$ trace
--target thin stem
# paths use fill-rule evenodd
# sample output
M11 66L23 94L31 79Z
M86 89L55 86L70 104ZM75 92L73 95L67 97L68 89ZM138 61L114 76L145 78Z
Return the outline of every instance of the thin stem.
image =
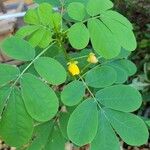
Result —
M85 69L87 69L91 64L92 63L88 63L88 64L84 66L84 67L81 71L81 73L85 71Z
M99 16L97 16L90 18L87 19L82 21L84 23L85 23L91 19L96 19L100 18L100 14Z
M85 56L75 57L77 58L73 58L70 60L75 60L85 58L89 56L87 55L83 55Z
M102 109L102 108L97 100L92 92L89 88L88 86L82 77L79 75L79 77L88 91L94 100L97 104L100 109Z
M18 81L22 76L30 67L38 58L42 55L53 45L54 45L55 42L53 43L46 48L33 59L29 64L21 73L15 81L11 87L12 88L15 86Z

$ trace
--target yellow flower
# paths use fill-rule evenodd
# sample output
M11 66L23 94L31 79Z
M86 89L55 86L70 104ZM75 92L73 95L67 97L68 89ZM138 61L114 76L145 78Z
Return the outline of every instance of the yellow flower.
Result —
M68 69L72 76L79 75L80 74L80 70L77 64L79 63L76 61L72 61L68 63Z
M96 57L94 53L90 53L87 60L90 64L91 63L95 64L99 61L98 60Z

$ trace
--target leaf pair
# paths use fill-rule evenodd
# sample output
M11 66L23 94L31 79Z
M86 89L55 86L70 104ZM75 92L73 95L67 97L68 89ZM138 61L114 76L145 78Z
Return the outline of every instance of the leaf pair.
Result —
M146 126L143 120L132 114L128 113L136 110L140 107L141 103L141 96L138 91L133 88L129 86L123 85L116 85L111 87L105 88L101 90L96 93L96 100L92 99L88 99L83 102L74 110L69 119L67 129L68 135L72 142L80 146L91 143L91 150L105 150L110 149L115 150L120 149L119 141L114 131L115 130L119 135L127 144L137 146L141 145L147 142L148 138L148 131ZM101 108L101 104L106 107Z
M113 4L109 0L105 1L101 0L95 0L95 2L91 1L87 2L87 6L85 7L82 3L76 2L69 4L68 9L68 14L70 17L78 22L73 25L69 30L68 35L69 40L74 49L81 49L85 48L88 44L90 39L92 44L93 48L97 53L105 58L109 59L118 56L120 52L122 47L129 51L131 51L135 50L136 46L136 41L133 33L132 30L133 29L131 24L125 17L118 13L114 11L108 9L112 8ZM87 28L85 25L86 21L87 23ZM90 15L92 18L86 16ZM78 4L78 10L76 10ZM130 39L130 42L128 42L128 39ZM97 16L95 15L100 15L101 16ZM92 17L95 16L97 17Z

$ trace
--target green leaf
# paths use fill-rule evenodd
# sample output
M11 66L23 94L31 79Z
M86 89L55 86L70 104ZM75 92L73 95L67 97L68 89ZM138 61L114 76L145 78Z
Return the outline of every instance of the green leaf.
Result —
M113 19L111 19L103 14L101 16L102 23L103 22L112 33L117 39L118 40L118 44L124 48L129 51L132 51L136 49L137 45L135 37L132 30L131 29L126 27L123 23L124 22L119 22ZM129 40L130 38L130 42Z
M129 20L125 17L119 13L115 11L111 10L106 10L108 11L103 12L104 15L108 17L108 18L118 22L119 23L121 23L128 28L132 30L133 28L133 27Z
M46 145L48 141L48 139L50 135L50 134L52 131L54 123L52 122L48 122L44 123L35 127L34 132L35 139L33 141L27 149L28 150L39 150L43 149Z
M89 150L120 150L120 145L119 140L116 135L110 124L105 116L105 115L101 110L99 113L99 123L98 130L96 136L92 142L91 145L91 149Z
M142 98L140 93L134 88L130 86L126 85L115 85L103 89L97 92L96 95L97 100L102 104L107 107L110 108L121 111L126 112L132 112L136 110L141 106L142 102Z
M85 94L85 88L82 82L77 80L76 80L72 82L67 85L66 85L61 94L61 99L62 101L65 105L70 106L77 105L83 98Z
M36 70L40 75L42 77L51 84L56 85L58 85L64 83L66 79L67 75L65 70L63 66L56 60L52 58L46 57L40 57L39 59L35 61L34 66Z
M137 70L137 68L135 64L129 60L125 59L121 59L123 60L120 60L112 62L112 64L114 64L116 66L121 68L125 71L127 71L125 72L129 75L127 76L131 76L135 74Z
M65 143L66 141L62 135L59 128L57 127L59 126L54 126L53 130L50 137L49 136L48 142L44 150L65 150Z
M58 100L56 95L52 89L40 80L31 74L27 73L23 75L21 81L21 85L22 93L25 105L28 112L35 120L40 121L42 122L47 121L51 119L56 115L58 108Z
M35 2L40 4L43 3L49 3L53 6L61 6L60 1L61 0L34 0Z
M13 37L6 38L3 42L1 46L2 47L2 51L7 55L10 57L14 58L15 59L24 61L28 61L32 60L35 56L35 51L31 45L26 41L18 37L12 36Z
M112 85L114 82L115 84L116 78L116 72L112 67L106 66L99 66L95 68L94 68L89 71L88 72L86 76L85 77L85 81L87 84L89 86L97 88L102 88Z
M14 80L19 76L20 72L18 68L14 66L6 64L0 64L0 85L3 85L9 83L9 82Z
M37 9L29 9L26 13L24 17L24 22L28 24L39 25L40 23L39 17L37 11Z
M104 11L109 9L113 7L113 3L109 0L89 0L87 4L87 11L89 15L94 16L95 16L103 12Z
M147 143L149 137L149 133L147 128L146 125L142 119L133 114L128 113L124 113L122 112L109 109L105 109L105 113L113 127L119 135L123 140L125 142L130 145L135 146L139 146L144 144Z
M121 47L118 42L116 38L112 33L107 27L107 26L100 21L101 20L95 19L90 19L88 22L88 27L90 34L92 45L95 51L100 55L107 59L110 59L115 57L120 53Z
M34 26L36 25L30 26L32 25L29 25L25 26L21 28L17 31L16 36L18 36L22 38L26 38L25 37L30 35L35 32L35 31L39 29L39 26Z
M7 107L4 111L4 113L0 122L0 135L2 138L6 143L7 144L14 147L19 147L25 144L27 144L32 135L33 129L33 121L26 111L21 95L20 91L18 89L14 89L10 95Z
M79 21L81 21L85 18L86 14L85 6L81 3L79 2L74 2L69 4L67 9L68 13L69 16L73 19Z
M33 35L32 33L28 40L32 45L34 47L38 46L43 47L49 46L48 45L52 39L51 38L51 31L42 27L40 27L37 31L35 31Z
M8 96L11 90L9 86L3 86L5 87L1 87L0 90L0 117L1 119L1 115L2 113L4 108L7 101Z
M127 81L128 77L128 75L126 71L117 65L114 64L116 63L113 63L111 64L108 65L114 68L113 69L116 71L117 75L117 79L115 83L119 84L120 83L125 83L123 82Z
M71 27L69 30L68 35L69 41L73 48L78 49L82 49L86 47L88 45L89 41L89 34L88 30L84 24L82 23L77 23L72 26Z
M82 146L87 144L91 142L94 138L96 134L98 125L98 113L97 106L93 99L92 100L87 99L76 108L71 115L69 119L67 130L69 139L74 143L79 146Z
M49 25L50 22L50 18L52 14L52 6L49 4L47 3L43 3L39 5L38 10L38 14L40 21L41 24L45 26Z

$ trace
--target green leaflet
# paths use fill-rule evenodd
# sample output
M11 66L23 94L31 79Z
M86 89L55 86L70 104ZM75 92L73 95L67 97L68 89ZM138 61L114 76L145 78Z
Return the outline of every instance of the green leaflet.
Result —
M11 95L10 95L7 107L4 111L4 113L0 122L0 134L3 140L8 144L14 147L19 147L23 145L28 143L30 138L31 138L33 130L33 121L26 111L21 95L20 91L18 89L14 89L11 93Z
M39 79L32 75L32 74L27 73L23 75L21 81L21 88L24 101L26 108L29 114L36 120L42 122L47 121L53 118L56 114L58 110L58 100L56 95L52 89L47 85L44 83Z
M1 87L0 90L0 118L1 116L1 115L5 106L8 96L9 95L11 90L9 86L3 86L5 87Z
M83 98L85 94L85 88L82 82L80 81L76 80L72 82L65 86L65 87L61 93L61 99L64 104L68 106L70 106L77 105Z
M90 19L88 22L88 27L90 34L90 36L93 48L97 53L107 59L113 58L117 56L120 53L121 47L118 42L116 38L112 33L107 27L107 26L103 24L104 23L97 19Z
M135 64L129 60L125 59L121 59L123 60L118 60L111 63L109 64L114 65L117 67L121 68L126 72L128 76L131 76L135 74L137 70L137 68Z
M68 14L72 19L79 21L81 21L85 18L86 14L85 6L81 3L77 2L72 2L74 3L70 3L67 8Z
M125 17L119 13L115 11L111 10L108 10L102 13L103 15L108 17L108 18L118 22L119 23L120 23L128 28L132 30L133 28L133 27L129 20Z
M9 82L14 80L19 76L20 72L18 68L14 66L6 64L0 64L0 86L4 85L5 84L9 83Z
M74 26L73 24L69 30L68 35L69 41L73 48L78 49L82 49L86 47L88 45L89 41L89 32L85 25L84 24L79 22L80 23L75 23Z
M14 36L10 37L9 37L4 40L1 45L2 51L8 56L14 59L25 61L29 61L33 59L35 56L35 51L33 47L26 41L18 37Z
M21 28L16 32L16 36L20 36L18 37L25 38L27 36L28 36L33 33L40 28L38 27L40 26L32 25L34 26L27 25Z
M97 133L95 138L94 139L91 144L91 149L89 150L120 150L120 145L119 140L116 135L114 131L106 117L103 111L99 111L99 124Z
M107 65L113 68L116 72L117 74L117 78L115 83L120 84L125 82L126 80L127 82L128 77L128 73L125 71L127 70L125 70L121 67L120 67L114 63L110 63L106 64L107 67Z
M47 122L42 124L37 126L37 127L34 128L34 133L32 134L36 137L35 138L27 149L28 150L42 150L46 145L48 141L48 137L49 138L51 133L53 129L54 124L51 120L51 122L49 121Z
M113 3L109 0L89 0L87 3L87 11L89 15L94 16L95 16L106 10L107 10L113 7Z
M88 86L96 88L102 88L112 85L114 82L115 84L116 78L116 72L112 67L106 66L99 66L95 68L94 68L89 71L88 72L86 76L85 77L85 82L86 82Z
M60 131L60 130L57 125L55 127L54 125L53 132L52 130L51 135L48 140L47 144L44 149L45 150L65 150L65 145L66 141L64 137L62 135Z
M121 111L126 112L132 112L136 110L141 106L142 102L142 98L140 93L134 88L127 85L113 85L115 86L111 86L98 91L96 94L96 97L99 102L105 106L109 108L110 108Z
M104 111L105 111L107 117L108 117L111 124L115 130L123 140L125 142L130 145L137 146L139 146L145 144L147 142L149 135L148 129L147 129L146 125L142 119L137 116L133 114L128 113L124 113L122 112L109 109L106 108Z
M82 146L87 144L91 142L94 138L96 134L98 125L98 114L97 105L94 101L93 99L88 99L83 102L74 110L69 119L68 125L67 127L67 131L69 139L74 143L79 146Z
M36 70L40 75L42 77L51 84L56 85L58 85L64 83L66 79L67 75L65 70L63 66L56 60L52 58L46 57L40 57L39 59L35 61L34 66Z
M126 50L131 51L135 50L137 46L136 40L132 30L125 25L124 26L123 22L119 22L113 19L111 19L104 14L102 14L100 18L101 18L102 21L112 33L117 39L118 41L118 46L120 43L120 47L121 46L126 49ZM130 42L129 40L130 38Z
M50 23L50 16L52 13L52 6L46 3L43 3L39 5L38 10L38 14L40 21L41 24L45 26L49 25Z

